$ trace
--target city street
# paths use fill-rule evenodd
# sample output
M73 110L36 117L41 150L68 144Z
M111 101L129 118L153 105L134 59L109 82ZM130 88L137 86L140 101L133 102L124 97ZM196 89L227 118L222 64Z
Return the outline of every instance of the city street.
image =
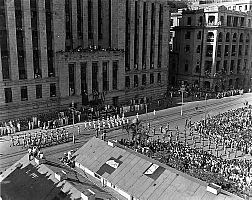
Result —
M181 105L169 109L152 112L138 116L140 120L147 124L150 123L152 130L155 126L156 131L156 135L150 135L155 138L162 138L162 135L159 130L160 126L164 127L169 123L171 131L175 131L176 126L178 126L180 133L179 140L184 141L186 140L189 145L193 145L192 137L188 134L184 133L185 120L190 119L194 122L202 119L208 115L212 115L232 109L244 106L245 101L252 102L252 94L248 93L248 94L234 96L230 97L226 97L221 99L212 99L194 102L189 102L184 104L182 110L183 115L181 117ZM74 150L80 147L92 137L96 135L95 130L85 130L82 127L78 136L77 125L75 127L69 126L65 128L69 130L70 135L74 131L76 141L74 143L71 141L67 143L56 145L41 149L44 153L46 158L50 158L57 159L63 156L64 153L70 150ZM9 136L5 136L0 138L0 171L4 171L6 169L14 163L24 155L28 151L21 146L11 146L12 143ZM107 139L115 139L128 138L127 131L119 129L119 130L110 131L107 135ZM196 148L202 148L206 150L208 146L208 141L201 140L198 136L193 138L197 140L197 144ZM137 116L131 116L129 120L133 120ZM198 109L194 108L198 107ZM217 152L213 152L214 154Z

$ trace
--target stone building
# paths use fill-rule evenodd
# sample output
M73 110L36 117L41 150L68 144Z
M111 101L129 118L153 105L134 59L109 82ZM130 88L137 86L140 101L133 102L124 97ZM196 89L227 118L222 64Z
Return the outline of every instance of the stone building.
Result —
M172 28L175 32L174 44L174 52L176 52L178 57L178 68L176 76L178 82L183 81L190 85L203 87L203 88L214 91L218 91L236 88L249 88L251 83L251 34L252 36L251 22L252 16L250 12L243 12L227 10L224 6L220 7L213 7L197 10L183 10L179 26Z
M76 54L66 53L81 48L86 49L90 47L99 51L103 49L123 50L123 62L119 62L118 70L123 68L120 74L125 76L117 81L124 86L124 94L120 93L119 104L123 104L134 98L151 97L158 97L165 92L168 80L169 38L170 7L168 2L164 0L48 0L0 0L0 70L0 119L17 118L26 115L31 115L61 108L65 101L66 97L60 81L62 77L61 68L56 57L56 52L62 52L75 58ZM79 93L69 95L68 101L78 99ZM107 53L107 60L113 60L113 54ZM93 91L89 90L87 95L90 96ZM102 62L102 58L96 62ZM110 99L108 102L114 101Z

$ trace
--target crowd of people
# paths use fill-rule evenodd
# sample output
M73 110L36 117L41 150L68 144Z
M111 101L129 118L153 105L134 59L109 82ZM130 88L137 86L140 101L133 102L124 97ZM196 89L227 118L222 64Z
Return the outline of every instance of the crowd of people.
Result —
M250 194L249 192L252 187L252 161L248 157L252 156L252 137L251 133L252 127L252 106L248 105L248 102L244 102L244 107L236 109L229 110L226 112L218 114L214 116L207 116L206 119L194 122L190 120L186 120L185 129L188 129L189 138L190 142L185 140L181 139L181 133L179 134L177 129L176 133L169 132L169 126L163 129L163 138L152 138L142 139L137 138L129 140L127 139L121 139L118 143L153 158L169 166L207 182L212 183L212 182L222 186L223 189L243 197ZM207 140L209 145L207 149L203 149L201 141L197 148L195 135L199 136L203 140ZM231 159L230 153L236 154ZM238 157L236 152L241 152L241 155ZM219 155L218 151L223 151Z

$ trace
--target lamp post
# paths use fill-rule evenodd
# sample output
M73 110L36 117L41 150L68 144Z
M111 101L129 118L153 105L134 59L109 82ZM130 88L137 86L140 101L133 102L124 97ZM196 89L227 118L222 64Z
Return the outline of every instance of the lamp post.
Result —
M72 114L73 119L72 117L73 123L73 127L74 125L74 121L75 123L74 117L75 119L74 113L75 109L74 106L74 102L72 102L71 106Z
M181 105L181 117L183 114L183 94L185 91L185 87L183 82L182 81L182 85L179 91L181 92L181 96L182 100Z

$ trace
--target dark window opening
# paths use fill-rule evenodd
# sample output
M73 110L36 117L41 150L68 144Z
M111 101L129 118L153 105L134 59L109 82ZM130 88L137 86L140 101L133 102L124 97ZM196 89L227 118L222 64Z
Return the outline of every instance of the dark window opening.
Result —
M12 102L12 89L10 88L4 88L5 94L5 103L9 103Z
M36 85L36 99L38 99L42 98L42 85Z
M116 90L117 89L118 81L118 61L114 61L113 64L112 74L113 78L112 85L113 90Z
M21 101L27 101L28 99L28 97L27 86L21 86Z
M50 97L56 97L56 83L52 83L51 85L50 83Z

